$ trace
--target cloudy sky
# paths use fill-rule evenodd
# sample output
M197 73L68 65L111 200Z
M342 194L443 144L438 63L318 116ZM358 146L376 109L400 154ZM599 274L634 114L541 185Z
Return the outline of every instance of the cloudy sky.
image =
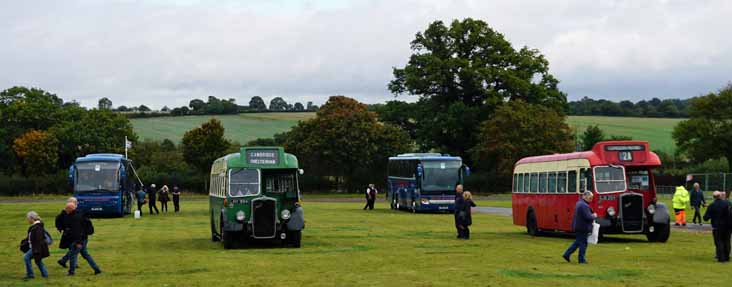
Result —
M527 46L539 49L550 61L551 72L561 81L560 87L573 100L585 97L615 99L686 98L717 90L732 79L732 1L598 1L576 0L528 1L448 0L300 1L274 0L252 1L194 0L118 1L1 1L0 11L0 89L18 85L39 87L57 94L66 100L76 100L87 106L94 106L99 98L107 96L117 105L146 105L154 107L187 105L189 99L206 97L235 98L240 103L247 103L252 96L261 96L267 100L277 96L293 101L323 103L330 95L343 94L368 103L382 102L393 98L386 88L393 67L404 66L410 54L409 42L433 20L449 21L469 17L481 19L505 35L516 47ZM398 99L411 100L415 98L401 95Z

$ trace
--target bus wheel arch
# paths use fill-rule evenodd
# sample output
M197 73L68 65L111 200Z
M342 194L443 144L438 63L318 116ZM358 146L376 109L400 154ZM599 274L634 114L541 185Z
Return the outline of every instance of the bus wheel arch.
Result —
M211 211L210 219L211 237L212 235L211 240L214 242L216 242L220 240L220 237L217 235L216 230L214 218L214 213L212 209Z

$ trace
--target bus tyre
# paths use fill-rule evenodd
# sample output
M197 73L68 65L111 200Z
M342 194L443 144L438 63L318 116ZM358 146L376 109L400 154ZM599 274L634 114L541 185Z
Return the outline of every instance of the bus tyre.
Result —
M222 231L222 240L224 249L232 249L234 246L234 240L233 240L231 232Z
M655 225L654 226L654 232L650 232L646 233L647 238L649 242L659 242L663 243L667 242L668 239L670 235L670 224L657 224Z
M397 208L397 201L396 197L393 197L391 201L391 205L390 206L392 210L398 209Z
M211 224L210 222L211 234L211 239L214 243L215 242L219 241L219 236L217 236L215 229L215 224L213 218L213 216L210 217Z
M292 244L294 248L300 248L301 246L301 241L302 231L300 230L296 230L298 231L293 231L291 232L291 236Z
M413 199L411 202L411 211L412 213L416 213L417 210L416 203Z
M526 221L526 225L527 233L532 236L536 236L539 234L536 217L533 210L530 210L527 215Z

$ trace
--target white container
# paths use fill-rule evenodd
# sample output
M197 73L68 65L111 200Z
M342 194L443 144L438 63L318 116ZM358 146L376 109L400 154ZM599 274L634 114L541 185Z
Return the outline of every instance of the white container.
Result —
M135 210L134 214L134 218L137 219L139 219L141 217L141 213L140 210Z

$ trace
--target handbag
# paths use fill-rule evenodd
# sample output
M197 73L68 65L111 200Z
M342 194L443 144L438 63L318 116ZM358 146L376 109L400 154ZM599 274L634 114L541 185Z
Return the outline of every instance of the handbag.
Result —
M25 238L21 240L19 248L21 252L25 254L26 253L30 250L30 243L29 243L27 238Z

